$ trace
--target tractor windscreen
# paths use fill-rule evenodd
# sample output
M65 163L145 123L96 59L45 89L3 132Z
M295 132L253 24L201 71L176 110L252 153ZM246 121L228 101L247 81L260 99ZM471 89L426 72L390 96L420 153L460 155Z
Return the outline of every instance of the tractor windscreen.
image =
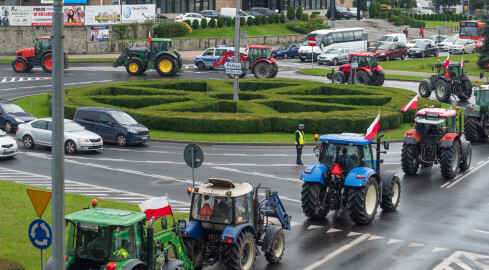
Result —
M416 130L423 139L431 141L436 142L441 134L444 132L444 128L446 120L446 118L442 118L426 116L418 116L416 119Z
M489 106L489 91L478 91L477 97L477 103L483 106Z
M193 199L191 213L193 219L196 220L212 222L227 224L231 224L233 220L233 199L228 197L214 196L212 195L194 194Z
M343 171L348 171L356 167L360 167L360 161L362 157L360 156L361 150L360 146L330 143L324 143L320 155L319 161L327 166L331 170L334 164L339 164Z
M108 229L101 229L98 225L92 224L80 223L77 227L75 246L75 251L78 258L96 261L103 261L109 256L110 252L109 250L112 231Z

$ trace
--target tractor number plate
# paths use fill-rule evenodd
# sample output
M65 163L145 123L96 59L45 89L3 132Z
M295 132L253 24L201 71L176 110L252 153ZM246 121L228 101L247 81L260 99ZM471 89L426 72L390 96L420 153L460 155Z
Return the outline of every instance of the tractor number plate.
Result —
M426 116L429 117L433 117L437 118L439 115L440 114L434 113L427 113Z
M81 223L79 225L80 228L83 228L91 230L98 230L98 226L97 224Z

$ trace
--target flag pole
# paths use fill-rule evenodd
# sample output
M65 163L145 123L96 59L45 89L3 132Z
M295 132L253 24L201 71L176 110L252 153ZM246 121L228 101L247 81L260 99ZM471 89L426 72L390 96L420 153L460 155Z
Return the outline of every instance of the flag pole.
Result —
M175 218L174 220L173 209L172 211L171 206L167 193L165 193L166 199L167 197L168 204L170 207L170 209L172 214L173 224L175 224Z

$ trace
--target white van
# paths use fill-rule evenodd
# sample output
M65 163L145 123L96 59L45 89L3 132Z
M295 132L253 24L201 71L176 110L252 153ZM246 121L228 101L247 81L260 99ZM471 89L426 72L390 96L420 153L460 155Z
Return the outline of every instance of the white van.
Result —
M387 34L383 36L382 36L380 40L378 41L383 42L390 42L401 43L405 45L407 42L406 35L404 34Z
M220 13L224 16L232 18L235 18L236 16L236 8L221 8L220 11ZM240 9L240 16L245 18L246 21L250 16L253 19L256 17L249 15Z

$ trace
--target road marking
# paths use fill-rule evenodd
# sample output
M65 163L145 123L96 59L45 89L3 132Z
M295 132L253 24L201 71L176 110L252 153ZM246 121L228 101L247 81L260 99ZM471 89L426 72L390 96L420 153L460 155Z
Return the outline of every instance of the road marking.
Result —
M439 187L443 188L451 183L451 181L449 181L444 184Z
M303 269L306 270L310 270L315 269L332 259L337 256L351 248L359 244L367 239L372 235L369 234L364 234L351 242L334 251L315 263Z
M437 252L448 250L445 248L441 248L435 247L434 249L433 247L432 253Z
M456 251L442 262L432 269L435 270L448 270L459 269L474 270L474 268L470 267L464 262L461 261L461 258L464 258L472 264L481 268L476 269L489 269L488 260L489 262L489 256L485 255L461 251ZM451 267L452 263L454 267Z
M322 226L314 225L310 225L308 228L308 230L320 228L322 228Z
M355 232L351 232L346 236L348 237L352 236L361 235L362 233Z
M341 232L342 230L332 228L330 229L326 232L327 234L330 233Z
M424 244L412 242L412 243L409 244L408 248L415 247L416 247L424 246Z
M401 242L405 241L404 240L392 239L391 238L388 242L388 244L393 244Z
M4 78L1 82L3 83L4 82L8 79Z
M461 181L470 175L484 166L489 163L489 160L488 160L479 165L465 174L449 185L444 188L448 188L446 189L453 187L453 186Z
M228 171L238 173L246 174L251 175L258 176L275 179L289 181L293 182L302 183L302 181L298 179L292 178L284 178L273 175L260 173L256 172L249 172L241 171L237 169L229 168L218 166L214 166L213 169Z
M368 240L373 240L382 239L386 237L372 235Z
M474 232L484 233L485 234L489 234L489 231L485 231L481 230L473 229Z
M478 162L477 165L479 165L485 161L483 161L482 160Z

